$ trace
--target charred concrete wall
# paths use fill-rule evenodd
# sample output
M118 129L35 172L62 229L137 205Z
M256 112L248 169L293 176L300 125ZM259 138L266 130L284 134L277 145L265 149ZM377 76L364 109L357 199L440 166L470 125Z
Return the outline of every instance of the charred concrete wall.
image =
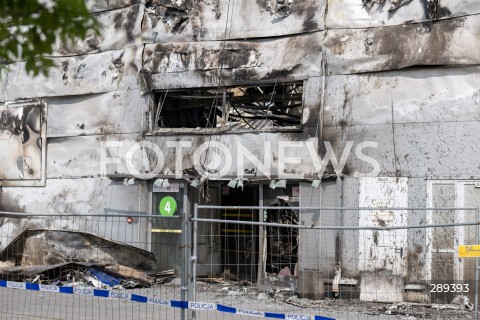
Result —
M129 187L115 181L129 175L126 165L110 166L102 173L100 145L109 141L123 141L123 148L110 149L109 155L122 157L132 144L141 140L151 141L162 147L169 141L189 140L195 147L210 138L230 146L237 138L261 159L265 151L263 141L313 141L321 152L325 150L323 141L330 141L339 158L349 140L356 145L363 141L375 141L379 147L365 149L365 153L380 163L380 176L407 178L408 206L423 207L427 204L427 179L480 179L476 133L480 128L479 54L480 3L449 0L377 1L346 0L268 1L193 0L163 1L118 0L114 1L88 0L89 8L105 27L100 36L91 35L86 41L69 46L58 44L54 58L57 66L48 77L33 78L24 73L24 62L15 63L2 76L0 95L2 106L30 99L40 99L46 106L45 125L44 187L2 187L0 210L20 212L81 213L99 213L117 210L147 211L146 206L124 207L123 203L111 201L110 195ZM304 80L302 130L289 132L255 132L220 134L154 134L152 127L155 106L154 91L278 82ZM371 172L372 166L351 154L343 171L342 206L359 206L360 179L354 172ZM341 237L341 263L345 276L358 277L358 234L352 232ZM408 240L408 258L423 262L426 254L426 240L419 244ZM124 197L133 204L148 197L144 182L136 183ZM289 168L305 174L316 172L306 150L295 150L305 161ZM406 270L406 281L419 281L425 273L425 267L420 263ZM161 175L175 174L174 154L166 154L166 165ZM346 224L359 225L359 213L344 212L341 221ZM408 224L424 222L426 217L420 213L408 216ZM155 159L146 155L137 161L154 166ZM185 155L183 167L192 167L191 155ZM11 149L2 147L1 155L12 153ZM423 233L407 239L426 239Z

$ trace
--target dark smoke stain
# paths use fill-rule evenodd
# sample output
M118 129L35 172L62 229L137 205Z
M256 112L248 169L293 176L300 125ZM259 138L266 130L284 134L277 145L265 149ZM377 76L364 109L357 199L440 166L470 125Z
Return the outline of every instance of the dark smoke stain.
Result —
M390 56L390 59L380 66L376 68L380 70L388 70L406 67L416 65L420 62L424 65L442 65L448 63L448 57L449 43L454 36L457 29L463 27L466 17L453 19L436 21L429 23L406 25L395 27L386 27L378 28L373 35L374 41L370 48L371 54ZM422 43L423 52L418 52L418 45ZM409 54L414 51L416 54ZM398 30L391 29L398 28Z
M193 5L193 0L180 0L176 1L170 0L150 0L145 2L145 8L150 9L148 12L148 16L152 23L153 27L156 27L157 23L161 20L167 28L169 32L176 34L181 33L189 21Z
M116 58L112 59L111 64L108 68L110 71L114 73L114 75L112 78L112 83L116 80L120 81L123 76L124 66L124 61L122 60L123 58L124 52L122 52L118 58Z
M452 15L451 11L448 8L439 6L437 8L437 16L440 20L440 18L448 17Z
M373 234L373 242L377 247L378 245L378 241L379 235L378 231L374 231Z
M350 33L351 33L351 31L347 31L344 33L339 33L333 34L325 40L324 46L328 48L330 52L336 55L342 55L345 53L345 49L348 43L348 41L342 41L341 39Z
M115 14L113 20L114 24L114 28L119 31L125 31L128 41L134 41L135 36L134 38L135 23L138 17L139 13L139 5L135 5L130 8L122 10L122 11Z
M65 85L68 83L68 74L69 62L70 61L66 60L62 62L62 68L63 72L62 79Z
M219 63L224 66L232 68L246 66L248 63L253 50L247 49L230 49L228 50L223 50L219 52ZM208 52L207 55L208 58Z
M131 61L128 65L131 70L134 70L132 71L136 73L138 72L138 68L135 62L133 61Z
M427 18L431 20L431 21L439 19L446 17L451 16L451 12L448 8L444 7L440 7L439 0L423 0L422 2L424 9L426 19Z
M153 81L150 73L149 70L143 68L143 69L140 70L138 74L138 82L141 88L143 93L147 93L152 91L153 87Z
M134 34L133 32L135 28L135 23L139 14L139 5L135 5L137 6L133 6L127 16L128 17L126 22L124 25L125 30L126 28L127 38L130 42L134 40Z
M116 70L121 71L123 70L124 63L122 59L124 54L123 52L119 57L112 60L112 63Z
M23 144L27 143L30 139L31 136L30 131L37 133L41 132L40 131L40 111L39 106L35 105L27 105L23 107L23 111L21 117L14 113L12 109L7 108L3 109L0 113L0 130L4 130L8 131L14 135L21 135Z
M100 43L99 39L95 36L92 37L87 39L86 42L90 50L98 50L100 45Z
M314 21L317 8L308 8L310 9L306 10L307 14L304 21L302 25L303 29L303 31L313 31L318 29L319 28L318 24L315 20Z
M342 172L345 176L349 176L353 175L355 171L352 169L355 169L347 165L346 164Z
M175 62L174 69L186 70L190 69L193 61L194 63L194 70L231 69L246 67L249 63L252 56L260 57L259 53L256 51L255 46L249 45L236 44L225 49L205 49L201 46L191 45L188 43L178 43L174 44L157 44L153 51L145 51L144 56L144 60L149 69L153 73L161 72L161 69L169 68L172 58Z
M344 85L344 99L342 104L342 108L344 111L344 113L346 109L348 104L351 102L350 92L347 87L347 85Z
M204 38L208 31L206 27L203 24L204 19L203 18L202 6L198 5L196 5L192 8L191 12L191 16L190 20L193 33L193 37L194 41L198 41L198 38Z
M289 68L283 69L274 69L266 74L262 79L263 80L272 79L270 80L277 79L287 79L292 78L292 74L294 74L298 69L302 67L302 65L300 64L295 64Z
M236 82L242 82L247 81L258 78L258 75L256 71L252 68L240 68L233 71L232 79Z
M340 121L339 119L338 125L344 129L348 124L347 120L343 119L341 119Z
M122 12L119 12L115 14L113 19L114 23L114 28L118 30L119 29L121 29L123 21L123 16Z
M396 1L392 1L391 4L390 8L388 9L389 17L390 19L400 7L410 4L413 0L394 0Z
M5 197L5 196L1 191L1 187L0 189L0 211L9 212L17 212L21 213L26 212L26 210L25 206L21 206L19 205L20 199L14 198ZM7 218L2 218L4 219L0 219L0 226L9 219ZM19 220L17 219L11 219L17 221Z
M23 131L23 126L22 119L20 118L10 110L8 109L4 109L0 114L0 130L6 130L15 135L20 135Z
M420 245L417 244L414 250L409 249L407 252L408 272L409 277L410 281L417 281L421 279L422 279L422 273L425 262L424 258L422 256L423 251L424 253L424 248Z

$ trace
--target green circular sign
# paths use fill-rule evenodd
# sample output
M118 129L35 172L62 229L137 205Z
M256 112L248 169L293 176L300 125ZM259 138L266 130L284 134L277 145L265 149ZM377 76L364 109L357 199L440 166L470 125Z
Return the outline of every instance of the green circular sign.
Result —
M174 198L170 196L165 196L167 197L162 198L159 205L159 211L161 215L168 216L172 216L175 212L177 208L177 204L175 199Z

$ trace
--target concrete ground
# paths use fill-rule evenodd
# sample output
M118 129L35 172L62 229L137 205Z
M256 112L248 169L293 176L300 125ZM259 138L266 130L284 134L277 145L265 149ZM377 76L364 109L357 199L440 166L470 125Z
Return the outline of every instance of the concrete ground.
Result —
M313 302L305 299L291 298L283 293L266 292L259 292L254 288L231 285L212 285L198 283L195 301L220 303L224 305L252 310L282 313L311 314L346 320L367 320L371 319L382 320L447 319L456 320L473 319L473 312L464 310L437 310L421 307L401 308L394 311L400 314L392 315L386 314L389 304L367 303L356 300L339 300L327 299ZM181 309L108 298L22 290L6 288L0 288L0 319L25 320L40 319L73 320L146 319L181 319ZM180 298L180 290L178 286L165 285L152 289L124 290L127 292L170 300ZM197 311L196 319L257 319L259 318L213 311Z

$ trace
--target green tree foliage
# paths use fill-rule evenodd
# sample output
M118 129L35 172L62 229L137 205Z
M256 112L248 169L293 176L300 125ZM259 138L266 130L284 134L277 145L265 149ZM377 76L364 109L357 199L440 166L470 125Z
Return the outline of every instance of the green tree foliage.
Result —
M84 0L0 0L0 68L15 61L25 61L25 68L28 73L48 75L48 68L55 66L51 57L57 37L64 43L85 39L87 32L92 31L99 33L99 24L86 8Z

